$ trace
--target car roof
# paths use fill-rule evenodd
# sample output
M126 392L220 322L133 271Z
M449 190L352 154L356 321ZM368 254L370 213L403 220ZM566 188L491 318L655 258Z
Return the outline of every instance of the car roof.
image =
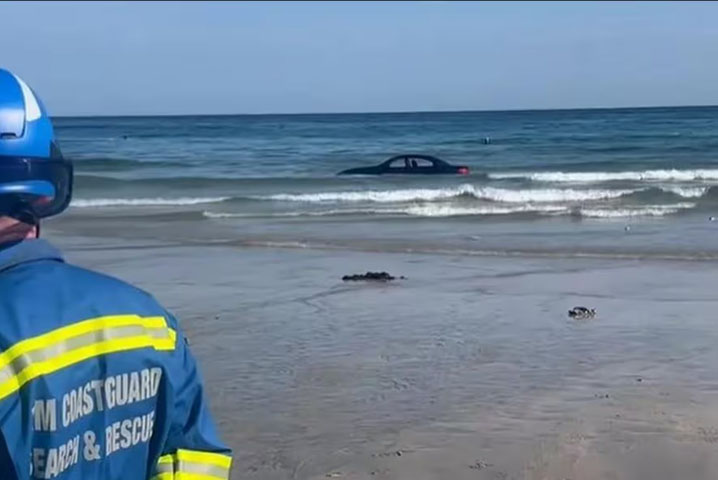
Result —
M400 155L397 155L390 158L382 164L390 163L397 160L406 159L417 159L426 160L437 163L447 164L448 163L436 157L428 155L420 154L404 154Z

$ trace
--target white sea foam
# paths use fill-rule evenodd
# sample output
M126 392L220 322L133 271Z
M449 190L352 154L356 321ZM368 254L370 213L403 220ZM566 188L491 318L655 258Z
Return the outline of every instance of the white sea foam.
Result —
M637 190L618 190L598 189L590 190L568 189L536 189L518 190L490 187L477 187L467 184L456 187L431 189L412 189L327 192L296 194L277 194L260 198L278 201L291 202L322 203L362 202L383 203L397 203L422 201L426 202L450 199L463 196L498 202L515 203L542 202L563 202L596 200L616 198L635 192Z
M527 212L544 213L554 213L569 212L568 208L564 206L554 205L541 205L505 206L466 207L447 205L425 204L427 205L417 205L411 206L406 209L406 213L411 216L432 217L440 217L486 215L504 215Z
M543 202L562 202L585 201L608 199L616 198L636 192L636 190L614 190L600 189L588 190L566 189L537 189L515 190L490 187L484 187L477 190L475 195L477 198L499 202L516 203Z
M692 203L678 203L680 204L660 205L653 205L637 207L613 209L601 208L584 208L580 209L580 215L585 217L602 218L640 217L643 216L663 216L673 214L685 209L693 208L696 204Z
M462 185L454 188L420 189L377 190L309 193L301 194L278 194L260 198L272 200L291 202L324 203L349 202L367 202L382 203L442 200L464 195L473 196L476 189L471 185Z
M307 212L287 212L263 214L256 214L204 211L203 214L206 218L215 219L264 217L315 217L349 215L402 215L426 217L439 217L485 215L504 215L525 212L548 213L569 213L569 208L565 206L540 204L540 205L485 206L469 207L446 204L414 204L396 208L335 209Z
M231 197L190 197L168 198L156 197L158 198L107 198L85 199L77 199L71 202L71 207L82 208L122 206L181 206L202 204L217 203L228 200Z
M702 197L707 191L709 187L692 187L670 186L661 186L660 188L664 191L668 192L673 193L682 197L687 198L695 198Z
M594 183L610 181L677 181L718 180L718 169L695 169L691 170L662 169L658 170L609 172L564 172L558 171L536 172L520 172L490 173L488 178L497 179L509 179L513 178L526 179L539 182L554 182L559 183L563 182L576 183Z
M303 217L316 217L346 215L399 214L406 214L406 209L399 208L395 209L391 208L382 208L378 209L369 208L365 209L335 209L316 211L302 211L280 212L264 213L258 212L250 213L202 211L204 217L212 219L243 218L256 218L275 217L280 218Z

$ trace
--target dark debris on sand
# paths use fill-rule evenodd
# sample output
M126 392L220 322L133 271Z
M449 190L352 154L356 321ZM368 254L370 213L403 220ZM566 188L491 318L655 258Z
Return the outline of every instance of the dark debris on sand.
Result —
M575 319L586 319L595 317L596 313L596 310L592 308L588 308L583 306L576 306L568 311L568 316Z
M342 277L342 281L383 281L383 282L396 280L396 277L393 276L386 272L368 272L365 274L346 275ZM406 277L402 276L398 279L406 279Z
M470 465L469 468L475 470L482 470L493 466L494 465L483 461L477 460L474 464Z

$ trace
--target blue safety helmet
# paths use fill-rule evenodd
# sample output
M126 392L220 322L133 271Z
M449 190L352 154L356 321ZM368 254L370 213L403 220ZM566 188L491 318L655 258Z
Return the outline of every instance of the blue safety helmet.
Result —
M56 143L51 121L42 103L30 88L18 77L6 70L0 69L0 215L30 215L38 219L58 214L66 208L71 200L73 171L71 162L64 159Z

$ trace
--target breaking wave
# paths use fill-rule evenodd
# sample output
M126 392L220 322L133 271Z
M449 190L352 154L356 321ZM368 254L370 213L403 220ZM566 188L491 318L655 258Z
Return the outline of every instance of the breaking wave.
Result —
M258 198L268 200L291 202L321 203L360 202L385 203L393 203L446 200L461 197L468 197L488 201L512 203L545 202L564 202L598 200L616 198L633 193L639 190L615 190L601 189L589 190L567 189L538 189L516 190L491 187L476 187L472 185L463 185L458 187L433 189L405 189L380 191L376 190L358 191L330 192L295 194L278 194Z
M657 170L634 171L612 172L564 172L558 171L536 172L519 172L489 173L489 179L525 179L538 182L571 183L597 183L611 181L672 181L687 182L701 180L718 181L718 169L696 169L690 170L661 169Z
M230 199L230 197L191 197L169 198L108 198L86 199L77 199L72 201L71 206L77 208L83 208L125 206L182 206L223 202Z
M613 209L601 208L581 208L578 213L581 217L598 218L611 218L634 217L652 217L669 215L677 213L683 210L695 207L695 203L679 203L681 204L663 205L656 205L626 208Z

